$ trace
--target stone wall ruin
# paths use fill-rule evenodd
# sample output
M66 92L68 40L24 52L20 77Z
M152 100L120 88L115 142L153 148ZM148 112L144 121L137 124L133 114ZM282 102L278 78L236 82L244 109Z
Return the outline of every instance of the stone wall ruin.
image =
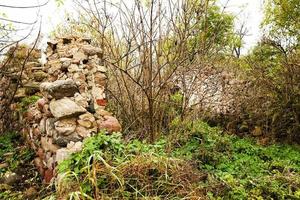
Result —
M55 166L73 153L82 150L82 141L86 138L98 133L102 130L109 132L117 132L122 129L117 119L109 112L105 110L106 102L105 91L107 78L106 73L106 68L101 60L102 54L102 50L91 45L89 39L83 39L72 37L67 38L62 38L55 41L49 42L46 51L47 62L46 63L41 71L47 75L39 85L41 98L34 105L29 108L24 117L25 122L23 132L32 147L36 152L35 164L44 178L45 182L50 182L52 178L56 175Z

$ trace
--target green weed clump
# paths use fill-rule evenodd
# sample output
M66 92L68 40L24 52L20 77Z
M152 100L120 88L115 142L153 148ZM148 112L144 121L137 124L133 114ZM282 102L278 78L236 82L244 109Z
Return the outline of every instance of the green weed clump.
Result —
M101 133L96 136L85 140L82 152L74 154L71 158L62 162L59 166L59 170L60 174L57 189L59 197L81 199L81 198L92 199L105 199L109 198L124 199L138 199L142 198L167 199L175 199L190 198L205 196L204 192L200 186L201 181L206 178L206 175L197 170L191 163L178 158L168 157L164 150L166 141L161 140L152 145L141 142L136 140L126 143L122 140L121 135L116 133L111 135L106 135Z
M181 145L173 149L173 155L182 159L192 160L197 161L199 170L207 172L220 181L226 184L221 193L218 191L207 192L212 199L221 197L224 199L300 199L300 150L298 146L294 146L281 144L274 144L266 147L256 144L254 140L247 138L240 138L234 135L228 135L224 133L218 128L209 127L206 123L199 121L190 126L190 130L186 133L188 139L184 140Z
M0 163L4 164L5 162L5 167L1 167L0 170L0 177L7 171L13 171L20 165L32 159L34 154L34 152L27 147L26 146L18 147L19 143L20 143L21 137L19 133L13 132L11 133L7 133L3 135L0 136Z
M190 122L182 122L175 119L172 123L172 129L169 134L154 144L150 144L136 140L125 142L119 134L106 135L101 133L94 137L85 140L82 152L72 155L70 159L63 161L59 166L59 180L57 186L57 196L69 199L108 199L112 198L123 199L218 199L300 199L300 154L299 147L295 146L274 144L269 146L260 146L250 139L246 138L242 139L236 136L228 135L216 127L211 127L202 121Z
M34 157L34 151L30 149L26 146L22 144L22 138L20 134L16 132L10 132L4 134L0 136L0 195L0 199L9 199L13 200L24 199L22 190L23 190L25 186L29 184L22 181L21 180L11 185L6 184L3 182L5 174L15 172L18 174L22 171L26 172L26 176L31 178L32 180L34 179L33 175L26 170L34 168L32 166L28 166L31 161ZM26 177L20 175L19 177L22 179Z
M22 98L21 100L18 104L18 110L22 113L26 112L28 109L30 105L32 105L41 98L41 97L34 95L32 96L30 96Z

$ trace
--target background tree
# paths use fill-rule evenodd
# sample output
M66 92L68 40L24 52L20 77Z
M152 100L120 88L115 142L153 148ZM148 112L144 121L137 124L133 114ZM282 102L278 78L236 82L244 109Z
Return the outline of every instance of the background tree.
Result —
M125 132L138 133L138 137L148 137L153 141L162 131L168 128L168 124L172 119L169 108L173 106L178 107L182 118L186 116L188 108L188 103L195 85L200 84L196 81L201 69L210 65L208 60L215 60L216 62L226 55L230 55L231 51L230 47L234 33L233 26L233 17L219 8L214 0L204 0L170 1L153 0L145 2L135 1L131 4L124 1L117 3L110 1L97 2L92 0L82 1L77 0L76 3L79 9L79 18L69 17L70 29L60 28L56 33L74 33L91 37L103 50L103 63L110 67L108 80L110 81L108 89L115 112L125 125ZM169 100L171 96L175 95L178 87L182 89L184 96L182 100L176 103Z
M300 19L299 14L299 0L270 0L266 2L265 13L265 18L263 24L264 32L264 36L258 44L247 57L245 57L246 62L245 66L249 66L246 70L247 78L251 84L250 90L245 95L244 111L242 119L248 121L249 126L256 127L256 129L262 129L264 134L283 141L296 142L300 143L300 134L299 136L300 125L299 121L300 117L300 104L299 100L300 94L300 62L299 57L300 53L299 44L299 23Z

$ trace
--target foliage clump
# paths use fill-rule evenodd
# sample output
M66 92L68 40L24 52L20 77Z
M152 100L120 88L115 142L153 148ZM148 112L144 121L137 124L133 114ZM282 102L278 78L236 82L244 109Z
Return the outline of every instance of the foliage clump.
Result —
M190 198L217 199L221 198L226 199L299 199L300 185L300 154L299 147L275 144L270 146L262 146L247 138L242 139L233 135L228 135L217 127L211 127L202 121L186 122L172 122L173 128L169 135L153 144L148 144L137 140L125 142L119 134L106 135L102 133L92 138L85 140L83 151L74 155L69 159L62 162L59 166L60 175L57 187L58 196L66 198L98 198L145 199L150 198L175 199Z
M274 144L269 146L263 146L256 144L254 140L249 138L240 138L234 135L228 135L217 128L213 128L202 122L198 122L192 125L189 121L184 130L188 136L181 144L172 150L173 154L179 157L189 160L193 160L198 162L198 169L201 171L206 171L218 180L225 183L226 186L221 194L212 192L207 194L211 197L222 197L226 199L295 199L299 198L300 186L300 150L298 146L294 146L278 144Z
M94 198L119 198L123 199L142 198L157 198L178 199L186 197L195 197L204 196L203 190L199 187L199 183L207 176L199 171L190 163L178 158L168 157L164 151L165 141L162 140L153 145L140 142L136 140L125 144L118 133L109 136L102 133L94 137L87 139L84 144L83 152L75 154L69 159L62 162L59 166L59 173L65 173L59 182L58 189L59 195L72 197L76 196L79 198L85 197ZM71 192L65 187L67 183L73 183Z
M36 101L40 99L41 97L34 95L32 96L30 96L22 98L21 100L18 104L18 110L22 113L26 112L28 110L29 106L33 105Z

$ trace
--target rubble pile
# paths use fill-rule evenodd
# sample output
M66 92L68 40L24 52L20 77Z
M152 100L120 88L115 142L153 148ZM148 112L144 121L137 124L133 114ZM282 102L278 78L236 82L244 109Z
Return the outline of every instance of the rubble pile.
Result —
M43 70L47 76L39 86L41 96L43 97L27 110L25 117L26 125L23 131L27 136L33 149L35 149L37 156L35 159L35 163L47 183L56 175L55 166L68 157L71 153L80 151L82 148L82 141L86 138L98 133L101 130L105 129L108 133L121 131L121 127L117 119L109 112L105 110L106 103L105 90L107 77L106 74L106 68L101 61L102 53L102 49L90 45L90 40L71 37L72 38L63 38L56 41L48 42L48 46L46 51L47 61Z

